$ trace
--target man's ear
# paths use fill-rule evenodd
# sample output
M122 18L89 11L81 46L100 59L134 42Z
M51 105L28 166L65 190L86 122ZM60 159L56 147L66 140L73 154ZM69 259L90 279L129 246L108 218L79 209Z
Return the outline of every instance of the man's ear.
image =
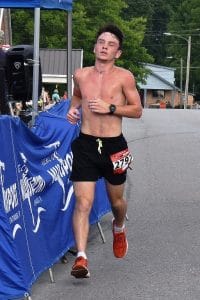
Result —
M115 56L116 60L117 59L121 56L122 52L122 50L118 50Z

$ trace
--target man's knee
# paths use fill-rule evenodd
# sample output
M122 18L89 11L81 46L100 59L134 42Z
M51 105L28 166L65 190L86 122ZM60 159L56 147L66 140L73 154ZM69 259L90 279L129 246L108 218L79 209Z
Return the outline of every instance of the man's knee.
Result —
M75 209L81 212L89 213L91 209L92 205L92 201L93 203L92 199L91 199L84 197L76 197L76 202Z
M116 200L112 201L111 206L114 208L120 208L126 206L126 202L123 197L120 197L116 198L114 199Z

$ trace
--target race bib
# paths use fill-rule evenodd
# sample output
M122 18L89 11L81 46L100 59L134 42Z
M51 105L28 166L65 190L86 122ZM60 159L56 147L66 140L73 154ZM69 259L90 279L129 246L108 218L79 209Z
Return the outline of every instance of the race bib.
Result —
M110 156L111 162L112 160L114 174L121 174L125 172L126 171L133 160L133 158L130 152L127 147L127 149L121 151L113 154L111 155Z

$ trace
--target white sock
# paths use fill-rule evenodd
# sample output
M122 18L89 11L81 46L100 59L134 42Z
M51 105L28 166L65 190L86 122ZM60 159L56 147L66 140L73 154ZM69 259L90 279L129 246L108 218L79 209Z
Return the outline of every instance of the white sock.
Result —
M124 223L122 227L117 227L119 226L114 225L114 232L122 232L124 230L125 226L125 225Z
M77 257L80 257L81 256L85 259L87 259L86 253L84 251L80 251L77 253Z

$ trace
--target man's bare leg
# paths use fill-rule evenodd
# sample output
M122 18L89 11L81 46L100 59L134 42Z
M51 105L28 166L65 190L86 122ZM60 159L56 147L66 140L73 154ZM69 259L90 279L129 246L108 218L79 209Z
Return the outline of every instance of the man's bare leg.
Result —
M113 223L113 252L116 258L122 258L126 255L128 248L128 243L126 238L125 225L125 220L127 209L127 203L124 199L123 196L124 188L124 184L120 185L111 185L111 184L107 182L106 187L107 185L107 189L111 204L111 206L114 218Z
M76 202L75 208L73 216L73 227L75 238L77 250L78 251L77 256L75 263L72 268L71 274L77 278L89 277L89 272L87 266L87 260L86 251L89 229L89 216L92 206L94 198L95 186L95 182L75 182L74 187Z
M127 203L123 197L124 189L124 184L118 185L112 185L106 181L107 191L110 199L112 211L115 219L115 222L116 226L121 227L124 225L127 209Z
M92 206L94 198L95 184L94 182L75 182L74 185L74 190L76 199L76 203L74 212L73 217L73 226L75 237L77 250L80 251L86 251L87 242L89 230L89 216Z

